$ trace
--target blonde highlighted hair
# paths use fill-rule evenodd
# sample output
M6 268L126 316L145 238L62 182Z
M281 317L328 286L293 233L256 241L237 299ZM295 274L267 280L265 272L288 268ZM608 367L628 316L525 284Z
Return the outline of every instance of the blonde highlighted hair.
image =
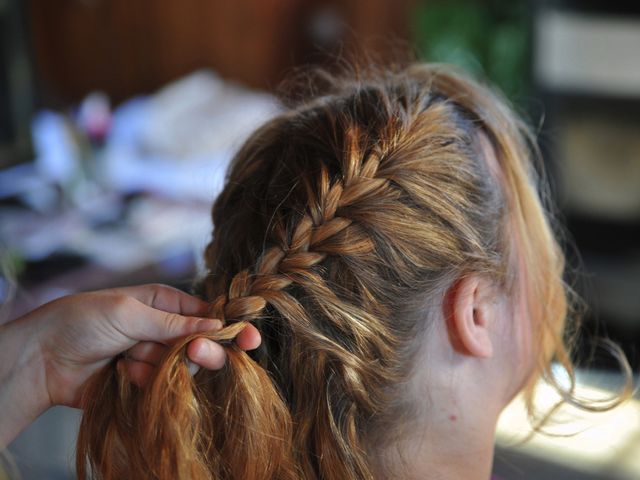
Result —
M535 339L536 371L525 393L532 409L533 381L542 376L552 381L551 360L559 360L571 373L571 360L563 339L567 314L567 293L563 282L564 258L551 228L537 171L535 145L526 127L494 92L444 66L419 64L400 69L368 70L339 80L322 74L322 89L255 131L233 160L224 190L213 205L214 238L205 251L209 274L200 282L201 295L212 301L211 316L227 321L223 331L205 335L224 344L229 358L223 370L189 375L185 349L192 337L180 341L171 350L148 388L135 388L111 365L94 378L84 395L84 414L78 441L77 466L79 478L122 479L370 479L376 477L376 452L402 435L416 406L397 388L409 379L413 358L428 327L429 309L437 308L448 285L460 275L476 272L489 275L515 296L515 280L524 273L517 268L516 255L524 260ZM258 351L246 353L237 349L232 340L248 321L257 325L264 341ZM499 165L501 180L491 173L481 145L482 137L489 140ZM512 237L518 237L519 253L514 251Z

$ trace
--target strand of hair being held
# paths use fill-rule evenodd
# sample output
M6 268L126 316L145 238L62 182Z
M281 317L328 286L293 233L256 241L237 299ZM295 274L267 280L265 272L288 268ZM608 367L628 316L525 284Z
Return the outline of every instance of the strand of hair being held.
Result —
M231 324L219 331L187 337L173 346L152 380L145 388L136 387L115 369L115 362L93 378L84 393L83 404L85 411L81 422L76 462L78 477L82 480L88 477L88 468L92 477L101 480L130 479L297 479L292 465L290 415L267 373L231 342L246 325L246 321ZM224 344L228 361L222 370L216 372L200 371L194 378L189 371L185 347L198 335ZM97 410L95 398L103 398Z

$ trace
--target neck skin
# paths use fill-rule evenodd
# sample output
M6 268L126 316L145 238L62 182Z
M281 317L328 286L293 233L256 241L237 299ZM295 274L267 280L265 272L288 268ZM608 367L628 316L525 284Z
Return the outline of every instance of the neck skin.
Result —
M496 424L500 413L522 387L527 366L522 363L514 331L508 325L513 319L513 310L497 301L495 305L494 327L492 332L493 354L488 358L481 358L469 354L460 348L454 332L445 320L431 322L431 326L424 334L424 346L416 356L414 374L406 393L417 400L417 413L413 422L409 419L410 430L403 440L381 452L386 472L395 472L388 478L405 478L414 480L489 480L492 470Z
M485 480L490 478L493 460L496 423L502 407L492 398L483 394L475 383L487 377L477 377L475 382L464 381L465 375L454 374L450 376L440 375L435 378L431 375L428 389L423 388L420 397L425 399L423 418L427 419L416 423L422 426L421 431L416 431L396 447L396 459L402 461L400 466L408 479L435 480L448 479ZM462 385L467 385L468 390L463 392Z

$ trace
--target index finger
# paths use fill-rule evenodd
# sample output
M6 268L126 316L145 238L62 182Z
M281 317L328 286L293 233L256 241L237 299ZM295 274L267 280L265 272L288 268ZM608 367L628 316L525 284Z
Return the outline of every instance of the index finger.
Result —
M190 315L201 316L207 314L209 307L209 303L175 288L166 285L158 284L148 284L144 285L119 288L119 290L152 308L171 313L176 313L184 315Z

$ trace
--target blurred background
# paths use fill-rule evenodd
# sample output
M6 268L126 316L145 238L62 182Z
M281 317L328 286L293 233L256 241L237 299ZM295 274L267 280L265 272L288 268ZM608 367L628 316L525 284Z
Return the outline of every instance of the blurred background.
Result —
M561 223L568 227L569 282L581 293L587 307L578 359L591 367L580 374L581 381L599 395L618 384L615 361L592 346L592 336L610 337L623 347L635 369L640 341L640 6L633 1L570 0L234 0L0 0L0 255L10 276L0 278L0 299L15 298L2 315L4 322L59 296L73 292L148 282L164 282L187 290L202 268L202 251L211 234L209 209L223 182L226 165L249 132L280 109L276 96L281 81L298 66L331 65L342 52L353 49L370 52L380 62L392 62L408 47L422 60L452 63L498 86L534 127L542 149ZM566 438L538 436L524 445L513 439L527 427L522 415L509 413L500 426L495 472L504 479L640 479L640 408L633 402L611 416L589 423L581 434ZM54 408L25 432L9 449L24 479L73 479L73 441L77 425L77 411Z

